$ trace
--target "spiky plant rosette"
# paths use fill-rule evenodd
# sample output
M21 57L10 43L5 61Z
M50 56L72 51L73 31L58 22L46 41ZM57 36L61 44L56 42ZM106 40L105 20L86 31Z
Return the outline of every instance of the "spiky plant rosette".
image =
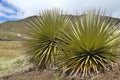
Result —
M112 18L108 16L104 16L104 14L99 12L93 11L89 11L91 12L87 12L82 16L78 18L75 18L72 22L70 27L71 31L64 33L63 31L64 36L63 38L68 44L64 47L66 55L64 55L63 59L64 60L60 63L65 66L63 66L63 72L70 75L71 76L86 76L90 75L94 73L98 73L101 70L105 68L106 68L106 64L108 64L112 61L115 60L117 53L114 52L116 51L112 49L120 42L119 37L120 39L120 31L118 31L118 27L119 27L118 21L116 21L112 20Z
M33 62L37 67L41 69L50 67L51 64L54 65L56 60L56 56L61 53L60 48L62 47L60 47L62 42L61 37L61 31L63 31L69 24L70 17L68 17L65 15L63 15L63 12L57 9L52 9L54 10L47 10L40 13L40 15L28 23L30 25L26 30L27 42L26 44L29 48L28 52L27 52L31 62Z

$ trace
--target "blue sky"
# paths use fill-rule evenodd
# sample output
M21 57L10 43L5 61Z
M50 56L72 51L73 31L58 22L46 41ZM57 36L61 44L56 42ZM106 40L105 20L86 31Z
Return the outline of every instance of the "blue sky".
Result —
M0 0L0 23L2 22L9 21L13 21L25 18L30 16L37 15L38 15L38 13L45 9L58 8L62 9L68 13L71 14L75 14L75 12L79 10L80 11L85 11L91 9L98 9L100 8L104 10L105 8L107 13L108 14L112 14L111 16L115 17L120 18L120 0Z
M10 4L9 4L6 2L2 0L0 0L0 22L2 22L10 20L16 20L18 19L14 17L10 17L16 15L17 9L13 6Z

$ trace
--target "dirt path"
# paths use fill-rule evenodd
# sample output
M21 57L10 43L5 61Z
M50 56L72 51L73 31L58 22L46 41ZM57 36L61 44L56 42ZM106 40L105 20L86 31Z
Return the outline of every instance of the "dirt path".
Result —
M18 73L12 75L8 76L7 76L0 78L0 80L53 80L54 74L53 72L49 71L30 71L32 72ZM120 70L116 70L114 71L110 71L106 73L103 73L99 75L94 77L91 79L89 80L120 80Z
M30 71L32 72L20 73L16 73L12 75L8 76L7 76L0 78L0 80L52 80L53 76L53 72L49 71Z
M17 72L13 74L5 76L0 78L0 80L57 80L59 79L55 79L55 73L53 71L49 71L43 70L45 71L31 71L21 72ZM118 63L113 64L113 70L108 70L103 73L98 74L100 75L95 76L91 79L85 79L88 80L120 80L120 61L118 61ZM69 80L71 79L66 79Z

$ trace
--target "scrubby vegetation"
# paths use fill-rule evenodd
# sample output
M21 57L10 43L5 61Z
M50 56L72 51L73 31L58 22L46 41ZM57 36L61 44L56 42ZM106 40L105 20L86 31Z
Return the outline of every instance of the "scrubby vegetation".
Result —
M41 13L40 12L40 16L29 22L30 27L27 28L25 33L26 33L28 39L27 40L26 44L29 48L28 53L29 60L33 63L40 69L44 69L51 68L51 65L56 67L61 71L62 75L69 76L72 78L77 76L82 77L88 77L103 71L104 69L108 68L107 65L108 65L112 62L118 59L119 53L118 49L115 47L119 46L120 40L120 33L119 28L120 26L118 21L115 21L110 18L112 17L106 16L104 14L98 11L91 11L85 12L83 16L79 17L72 18L65 15L60 11L58 10L51 10L49 11L45 11Z
M30 61L34 63L35 63L35 65L41 69L44 68L50 67L51 63L53 65L55 64L57 59L55 58L62 53L60 49L62 45L61 32L62 31L68 26L69 26L70 18L66 16L64 16L58 11L46 11L42 13L41 14L41 15L34 20L30 22L30 26L31 25L33 26L28 27L25 33L27 33L28 38L26 43L29 48L29 52L27 52L30 58Z
M0 66L1 64L0 69L0 77L3 76L5 76L9 74L10 73L14 73L20 71L22 70L20 69L25 69L23 68L30 64L29 62L25 57L25 55L22 56L17 57L14 59L8 59L10 60L4 59L5 58L0 59Z
M5 75L6 74L13 72L15 72L19 70L21 69L19 68L22 68L29 64L29 61L25 58L25 54L24 54L26 50L25 47L22 46L22 41L0 41L0 77Z
M32 63L34 64L34 68L38 68L34 70L39 70L43 71L44 75L46 73L46 69L51 71L52 69L52 72L50 72L52 76L55 80L68 80L72 79L77 80L93 77L98 74L103 72L106 70L113 70L115 66L116 70L119 70L120 62L120 26L119 19L112 18L109 16L105 16L105 14L100 11L92 11L84 12L83 14L79 14L79 16L65 15L64 12L56 9L54 10L55 9L51 10L44 11L38 16L33 17L18 21L14 22L8 22L0 24L0 66L0 77L7 73L16 72L22 69L26 66ZM96 80L95 78L92 80ZM30 74L34 74L34 71L33 73ZM55 71L56 73L53 72Z

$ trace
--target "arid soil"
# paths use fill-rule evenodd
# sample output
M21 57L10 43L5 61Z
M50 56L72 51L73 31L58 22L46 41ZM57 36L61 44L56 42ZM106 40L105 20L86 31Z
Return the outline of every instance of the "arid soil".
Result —
M11 75L4 76L0 78L0 80L60 80L54 77L56 76L55 73L52 71L47 71L43 70L45 71L30 71L19 73L21 72L14 73ZM103 73L98 74L100 75L95 76L90 79L84 79L87 80L120 80L120 62L118 63L116 64L118 65L114 64L113 65L113 69L112 70L108 70ZM73 79L73 80L77 80L76 79ZM69 80L71 79L66 79ZM81 79L77 79L78 80L79 80Z
M49 71L30 71L32 72L18 73L12 75L1 77L0 80L52 80L53 76L53 72Z

